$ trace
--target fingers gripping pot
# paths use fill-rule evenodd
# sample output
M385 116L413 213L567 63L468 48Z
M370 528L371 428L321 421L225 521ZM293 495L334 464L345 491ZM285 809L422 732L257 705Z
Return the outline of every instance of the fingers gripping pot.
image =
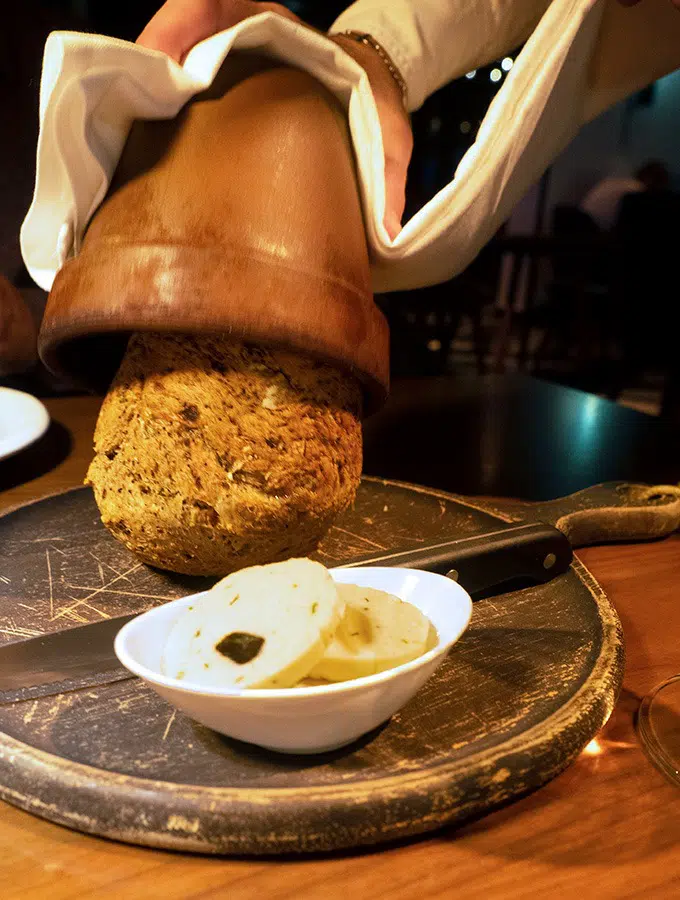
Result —
M60 269L50 295L40 335L40 354L49 368L101 388L111 382L95 433L95 457L88 473L105 525L147 563L191 574L224 574L236 568L311 552L337 515L352 502L361 471L361 408L380 405L388 388L388 328L372 297L367 247L351 149L343 113L327 90L308 74L247 54L230 56L211 88L194 98L173 121L135 122L106 198L91 221L79 254Z

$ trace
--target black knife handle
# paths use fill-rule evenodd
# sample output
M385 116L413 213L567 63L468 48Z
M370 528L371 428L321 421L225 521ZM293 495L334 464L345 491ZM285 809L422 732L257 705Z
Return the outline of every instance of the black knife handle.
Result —
M453 577L471 594L489 590L516 579L528 579L542 584L567 570L573 557L572 548L566 536L556 528L544 523L507 526L491 533L448 541L425 548L358 558L346 566L389 566L421 569Z

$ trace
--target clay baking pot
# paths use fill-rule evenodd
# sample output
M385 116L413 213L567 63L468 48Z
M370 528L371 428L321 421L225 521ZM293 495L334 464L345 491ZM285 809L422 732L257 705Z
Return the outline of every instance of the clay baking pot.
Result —
M0 376L20 373L29 368L37 360L36 327L32 315L20 293L4 276L0 275Z
M133 331L226 332L236 340L300 350L354 373L365 386L369 409L381 404L388 390L388 326L372 297L367 246L353 158L345 118L335 98L311 75L243 52L229 57L211 88L189 102L174 120L137 122L133 127L107 196L89 224L80 252L59 271L50 294L39 338L40 355L49 369L101 388L107 386L123 353L126 339Z

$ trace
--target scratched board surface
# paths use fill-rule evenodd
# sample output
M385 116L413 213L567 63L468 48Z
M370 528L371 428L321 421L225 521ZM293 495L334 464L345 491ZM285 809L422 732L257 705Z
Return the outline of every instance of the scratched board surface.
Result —
M286 757L223 738L175 711L139 681L133 680L0 707L0 796L51 820L110 837L179 849L229 853L324 850L388 840L475 815L539 785L564 768L605 719L620 680L621 650L617 618L593 579L580 566L552 583L476 603L470 628L424 690L385 726L348 748L318 757ZM102 527L90 490L81 489L27 506L0 519L0 641L12 641L149 607L207 587L212 581L162 573L140 563ZM499 519L442 493L366 479L354 506L330 533L318 557L331 566L374 551L405 549L452 537L498 529Z

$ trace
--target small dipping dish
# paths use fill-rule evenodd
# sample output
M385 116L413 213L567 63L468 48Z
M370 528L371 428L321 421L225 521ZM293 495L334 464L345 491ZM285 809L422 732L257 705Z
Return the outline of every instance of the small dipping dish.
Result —
M282 753L307 754L327 752L348 744L385 722L411 699L430 677L468 626L472 610L471 600L466 591L451 579L429 572L411 569L372 567L330 569L335 583L348 583L385 591L417 607L431 622L436 632L436 642L430 650L412 661L377 674L343 682L279 689L223 689L203 686L167 677L161 672L161 659L169 633L181 612L202 594L193 595L167 603L138 616L123 627L115 639L115 652L123 665L142 679L165 700L202 724L226 736Z

